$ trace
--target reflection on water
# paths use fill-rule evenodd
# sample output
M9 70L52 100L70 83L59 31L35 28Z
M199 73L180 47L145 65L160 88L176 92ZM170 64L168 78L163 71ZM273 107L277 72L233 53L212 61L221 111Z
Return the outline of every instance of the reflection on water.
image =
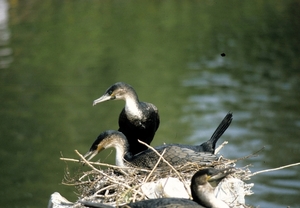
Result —
M10 64L12 62L12 58L11 56L12 52L11 48L8 47L10 35L8 27L8 12L9 6L6 0L0 0L0 69L3 68L7 68Z
M226 157L235 158L246 156L264 147L259 156L238 162L238 167L252 164L251 171L256 171L299 162L300 113L299 34L299 0L276 1L270 0L237 1L233 0L225 1L130 1L123 3L112 1L60 1L46 0L10 1L10 11L6 1L0 0L0 68L0 98L0 129L1 183L2 187L0 203L14 207L45 207L50 194L57 191L72 201L76 200L75 188L61 185L65 167L73 174L89 169L76 163L66 164L58 160L60 156L76 158L75 148L84 154L100 132L109 129L117 129L117 119L124 102L108 102L92 108L92 101L103 93L112 83L123 81L132 85L137 91L141 100L153 103L160 109L161 123L153 142L154 146L165 143L181 143L198 144L208 139L227 112L233 111L234 120L218 144L225 140L230 142L220 153ZM248 203L262 207L297 207L300 187L299 166L288 169L257 175L250 181L255 183L253 196L246 198ZM108 151L95 158L113 164L113 156L107 157Z
M185 120L190 120L194 125L194 132L191 138L193 141L202 136L209 137L213 131L213 127L204 131L199 127L199 123L204 123L208 126L209 123L216 123L216 117L221 118L220 114L221 110L233 111L234 121L223 137L230 142L222 152L223 155L230 158L242 157L250 154L264 147L264 151L260 153L258 157L242 161L242 165L253 164L253 171L282 166L291 163L299 162L299 142L298 144L299 132L297 126L297 122L299 122L299 103L295 102L295 97L299 97L298 92L299 83L292 77L287 78L285 74L285 70L271 68L268 77L254 73L265 62L259 62L253 63L252 70L248 71L246 67L238 69L241 76L237 77L235 75L237 69L228 62L222 61L218 58L211 61L201 61L198 63L187 64L191 69L192 78L187 79L183 81L183 86L189 88L193 93L189 98L190 105L184 107L186 113ZM264 198L269 202L259 202L260 207L280 207L273 201L277 201L274 195L280 195L289 199L284 201L280 198L277 203L284 205L290 203L291 198L296 197L299 192L300 184L299 177L295 169L300 169L297 167L287 169L273 172L262 175L254 176L255 187L253 189L256 195L247 200L249 204L256 204L258 198ZM204 112L213 112L206 116L200 115ZM262 181L258 178L264 178Z

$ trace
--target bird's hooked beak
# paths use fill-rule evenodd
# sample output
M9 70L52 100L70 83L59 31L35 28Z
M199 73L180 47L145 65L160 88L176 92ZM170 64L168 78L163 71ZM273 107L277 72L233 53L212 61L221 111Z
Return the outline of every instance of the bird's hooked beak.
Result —
M115 96L112 94L110 95L107 93L105 94L99 98L93 101L93 106L94 106L99 103L104 102L106 101L115 99Z
M228 175L235 172L233 170L232 168L228 168L221 170L216 170L215 168L215 172L210 175L207 176L207 180L208 182L219 181L226 177Z
M88 161L89 161L94 157L101 151L104 149L102 146L98 145L97 148L98 149L92 150L91 150L84 155L83 157Z
M96 150L92 151L90 151L85 154L84 157L88 162L90 160L98 154L98 151Z

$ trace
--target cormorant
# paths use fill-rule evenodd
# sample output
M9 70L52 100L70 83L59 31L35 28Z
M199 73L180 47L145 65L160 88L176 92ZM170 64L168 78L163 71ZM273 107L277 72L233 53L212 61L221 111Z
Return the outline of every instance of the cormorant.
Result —
M208 183L214 181L220 181L228 175L233 173L233 169L227 169L219 170L212 168L208 168L200 170L194 174L191 180L191 187L190 185L193 200L186 199L180 198L165 198L151 199L142 201L134 202L124 205L118 207L125 208L125 207L138 208L153 208L151 207L160 208L169 208L173 207L182 208L190 208L194 207L203 208L230 208L225 202L221 200L216 198L214 194L214 188ZM88 202L84 201L80 201L80 203L87 207L98 208L112 208L112 206L99 203Z
M121 112L119 116L119 127L118 131L122 132L126 137L128 141L129 145L129 151L134 155L147 149L146 146L138 142L138 139L150 145L151 142L160 124L160 120L157 107L153 104L139 101L138 96L132 86L123 82L117 82L107 89L104 94L98 99L94 100L93 105L106 101L111 100L125 100L125 106Z
M148 149L135 155L128 151L129 147L126 137L123 133L113 130L108 130L101 133L92 145L90 149L84 156L88 160L92 159L97 154L104 149L112 147L116 148L116 165L122 167L127 166L126 163L127 162L132 165L142 168L148 168L152 169L158 161L159 157L152 149ZM232 118L232 114L228 113L217 128L213 134L210 140L202 144L197 146L180 144L169 144L156 147L155 146L155 150L161 154L164 152L163 157L172 165L180 165L184 164L188 162L194 162L200 164L206 164L215 161L217 157L214 152L215 143L224 132L227 128L231 122ZM161 161L159 164L159 167L167 166L167 164ZM213 152L205 150L212 148L213 148Z

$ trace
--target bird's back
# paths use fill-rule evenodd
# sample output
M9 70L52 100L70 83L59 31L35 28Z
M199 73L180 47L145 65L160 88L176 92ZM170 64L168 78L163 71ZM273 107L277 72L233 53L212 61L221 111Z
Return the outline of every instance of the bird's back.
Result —
M193 163L202 164L202 165L210 163L216 160L217 156L211 153L205 152L201 152L197 151L197 146L172 144L173 145L164 145L154 148L158 153L163 154L163 158L169 162L172 166L181 165L185 164L189 162ZM150 149L145 151L132 157L129 161L132 165L139 167L152 169L155 165L159 159L159 155ZM158 166L159 167L163 167L168 166L162 159Z

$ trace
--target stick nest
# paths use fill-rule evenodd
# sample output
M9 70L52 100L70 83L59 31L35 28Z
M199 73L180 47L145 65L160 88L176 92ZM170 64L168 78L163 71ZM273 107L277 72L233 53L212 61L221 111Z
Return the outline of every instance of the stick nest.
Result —
M156 166L151 170L134 167L125 167L123 168L107 164L87 161L85 159L76 149L75 151L84 163L92 169L85 172L79 173L79 175L72 178L67 170L62 184L75 186L81 201L99 202L115 206L119 206L131 202L139 201L148 199L145 194L141 190L141 186L148 182L154 182L162 178L173 177L178 178L184 185L189 194L190 186L190 181L192 177L198 170L210 167L213 167L219 169L223 168L234 167L237 160L230 160L220 157L217 161L201 166L194 163L187 163L184 165L174 167L169 164L166 168L160 169L156 168ZM232 176L241 180L248 180L251 173L247 167L241 169L235 168L235 172ZM79 162L79 160L64 158L60 160ZM162 160L161 162L164 162L163 154L157 164Z

